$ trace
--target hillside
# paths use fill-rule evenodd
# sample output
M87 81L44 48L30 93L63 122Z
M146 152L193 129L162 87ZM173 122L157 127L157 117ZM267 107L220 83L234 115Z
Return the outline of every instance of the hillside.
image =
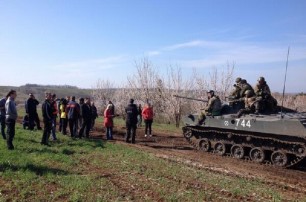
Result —
M38 100L40 101L44 100L44 93L47 91L51 92L56 94L58 98L67 97L65 96L71 95L69 96L84 97L89 97L91 94L91 89L80 89L74 86L62 85L43 85L31 84L27 84L22 86L17 87L13 86L0 86L0 96L2 97L6 95L9 91L9 90L13 89L17 91L18 98L17 99L17 103L23 103L28 97L28 93L33 93Z

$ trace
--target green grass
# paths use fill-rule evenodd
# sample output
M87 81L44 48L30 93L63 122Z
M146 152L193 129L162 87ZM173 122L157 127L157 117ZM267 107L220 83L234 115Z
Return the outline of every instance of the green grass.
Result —
M42 132L38 131L31 132L24 130L18 124L14 143L15 151L8 151L4 141L0 140L0 201L120 201L125 200L148 201L182 201L241 200L249 198L255 201L259 199L281 201L284 197L281 190L276 190L259 181L228 176L157 158L153 154L141 151L128 145L115 144L97 140L73 140L69 137L58 134L59 142L51 142L51 147L42 146L40 143Z

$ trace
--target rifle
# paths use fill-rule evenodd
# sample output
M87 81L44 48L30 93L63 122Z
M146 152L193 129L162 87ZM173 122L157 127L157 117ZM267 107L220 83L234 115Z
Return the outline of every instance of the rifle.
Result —
M204 100L195 98L188 97L176 95L173 95L173 97L185 99L194 100L195 101L208 102L208 100Z

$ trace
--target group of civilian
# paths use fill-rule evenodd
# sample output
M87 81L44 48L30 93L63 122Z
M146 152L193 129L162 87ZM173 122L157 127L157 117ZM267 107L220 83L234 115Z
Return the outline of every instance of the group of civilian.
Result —
M41 144L45 145L49 145L49 141L51 134L53 142L57 140L56 132L57 120L59 116L59 130L63 135L67 135L67 128L69 125L70 136L73 138L89 138L89 133L94 127L96 118L98 117L98 112L93 101L91 102L90 98L80 98L78 103L74 96L58 99L55 94L47 92L45 95L45 99L42 105L42 114L44 126ZM126 115L126 134L125 141L131 143L135 144L136 131L137 127L141 126L142 119L145 123L145 137L152 136L152 130L151 128L153 120L153 107L148 102L143 109L138 105L134 104L134 100L130 99L129 103L125 109ZM4 140L6 138L8 150L14 150L13 140L15 133L15 124L18 117L15 100L17 94L15 90L11 90L6 96L0 100L0 119L1 133ZM37 106L39 105L39 101L35 98L34 94L30 93L25 105L26 114L23 121L24 127L28 127L29 130L34 130L35 126L38 130L42 130L37 110ZM115 107L113 103L109 101L103 114L104 116L104 125L106 129L106 136L107 140L113 140L113 132L115 112ZM7 127L7 131L5 133L5 127Z

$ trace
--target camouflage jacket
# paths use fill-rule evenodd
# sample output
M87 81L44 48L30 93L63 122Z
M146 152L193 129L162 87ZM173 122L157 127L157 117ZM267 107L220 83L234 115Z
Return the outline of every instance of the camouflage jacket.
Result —
M248 90L252 91L254 94L254 90L250 84L246 83L242 84L241 85L240 97L245 97L245 92Z
M247 109L251 109L253 105L257 102L258 102L258 98L257 100L256 96L254 96L249 98L245 97L244 100L246 110Z
M211 97L208 101L208 104L206 108L205 107L205 111L206 111L212 114L213 115L220 115L221 111L221 101L219 97L214 95L215 96Z
M269 87L267 83L265 82L264 84L260 85L261 84L256 84L255 88L254 88L256 96L260 97L264 97L263 98L268 95L271 95L271 92Z

